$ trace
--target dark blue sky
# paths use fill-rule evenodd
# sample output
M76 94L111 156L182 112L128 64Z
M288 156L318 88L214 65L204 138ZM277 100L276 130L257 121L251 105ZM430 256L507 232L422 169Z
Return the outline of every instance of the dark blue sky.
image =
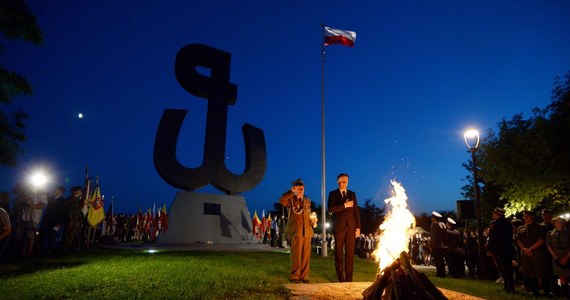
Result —
M411 211L455 210L467 172L461 165L470 158L462 138L463 130L474 126L483 132L519 112L529 117L532 108L549 105L554 78L570 71L570 1L494 1L485 1L289 1L162 1L76 1L56 2L34 1L30 5L46 38L42 46L3 40L2 64L28 78L36 91L33 97L18 97L13 105L1 109L22 108L31 115L26 132L28 138L18 168L0 168L0 190L8 190L39 165L49 170L55 184L83 185L85 164L93 177L98 175L106 201L114 197L116 211L131 212L172 202L177 190L160 179L153 165L154 138L160 118L165 108L189 109L180 138L178 156L187 168L201 165L207 100L189 95L175 80L174 60L179 48L192 43L205 44L232 53L231 82L238 86L237 102L228 110L227 167L235 173L242 173L245 159L241 127L245 122L264 129L268 156L266 177L256 188L243 194L251 212L271 209L292 180L301 177L306 182L306 194L317 203L321 198L321 39L320 22L334 28L357 31L356 47L328 46L325 65L327 191L336 188L335 176L342 171L351 174L349 188L355 191L361 202L370 197L380 208L389 196L390 179L399 180L407 191ZM197 192L220 193L209 186Z

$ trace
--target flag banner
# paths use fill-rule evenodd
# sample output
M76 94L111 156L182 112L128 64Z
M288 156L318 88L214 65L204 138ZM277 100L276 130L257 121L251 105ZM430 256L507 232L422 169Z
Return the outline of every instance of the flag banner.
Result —
M324 45L326 46L335 44L339 44L345 46L354 47L356 36L356 32L352 31L335 29L328 27L324 27Z
M168 219L166 207L166 203L165 203L162 208L160 215L161 229L165 232L167 232L168 228Z
M157 211L156 208L156 203L154 203L153 206L152 216L151 235L151 239L152 241L156 241L160 232L160 225L161 227L160 218L160 207Z
M107 211L106 217L105 218L104 235L108 235L111 236L115 234L116 228L116 221L113 208L113 199Z
M150 208L150 206L147 210L147 212L144 217L144 233L145 233L147 238L150 237L152 224L153 220L152 212Z
M253 231L254 237L255 235L258 240L260 237L261 222L257 214L256 209L254 212L253 220L252 218Z
M271 235L271 226L272 220L270 212L266 220L267 224L266 225L266 233L269 238Z
M90 205L87 217L89 225L93 228L95 228L105 219L104 206L103 208L104 201L101 195L100 188L97 182L95 190L91 198Z
M91 182L87 174L86 177L82 195L81 198L81 211L84 217L86 217L88 213L89 209L89 203L91 196Z
M143 217L144 219L140 206L139 208L136 217L135 237L134 239L137 240L142 240L143 226Z

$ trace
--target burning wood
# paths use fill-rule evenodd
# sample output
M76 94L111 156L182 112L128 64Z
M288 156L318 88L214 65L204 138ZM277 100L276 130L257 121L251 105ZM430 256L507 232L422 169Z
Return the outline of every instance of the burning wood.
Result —
M441 300L447 300L443 293L428 279L426 275L417 271L411 266L407 252L403 251L398 258L394 262L379 273L372 285L362 292L363 300L396 299L418 299Z

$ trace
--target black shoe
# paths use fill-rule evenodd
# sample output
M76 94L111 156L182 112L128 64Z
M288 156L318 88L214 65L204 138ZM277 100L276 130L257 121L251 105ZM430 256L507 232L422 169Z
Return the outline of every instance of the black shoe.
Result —
M304 283L309 283L309 280L307 279L302 279L301 281Z

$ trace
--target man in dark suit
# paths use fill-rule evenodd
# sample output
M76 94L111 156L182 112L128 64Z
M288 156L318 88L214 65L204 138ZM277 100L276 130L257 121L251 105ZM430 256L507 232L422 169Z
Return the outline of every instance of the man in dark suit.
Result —
M60 238L64 230L64 224L66 204L65 199L63 195L66 189L62 186L55 186L52 197L48 199L48 204L43 217L43 222L40 231L40 240L43 246L42 251L46 254L60 254Z
M348 182L349 178L348 174L342 173L337 176L337 183L339 188L330 192L328 199L328 211L333 214L333 226L335 241L335 264L337 276L339 282L352 282L353 276L353 271L355 244L355 237L360 235L360 230L361 226L360 219L360 213L357 202L356 195L353 191L347 190Z
M498 207L496 207L493 212L492 217L495 221L493 226L490 228L487 245L487 249L489 256L493 257L497 268L504 282L504 290L508 293L515 293L515 286L514 282L512 262L514 258L515 250L513 243L513 228L510 222L505 217L505 209Z

